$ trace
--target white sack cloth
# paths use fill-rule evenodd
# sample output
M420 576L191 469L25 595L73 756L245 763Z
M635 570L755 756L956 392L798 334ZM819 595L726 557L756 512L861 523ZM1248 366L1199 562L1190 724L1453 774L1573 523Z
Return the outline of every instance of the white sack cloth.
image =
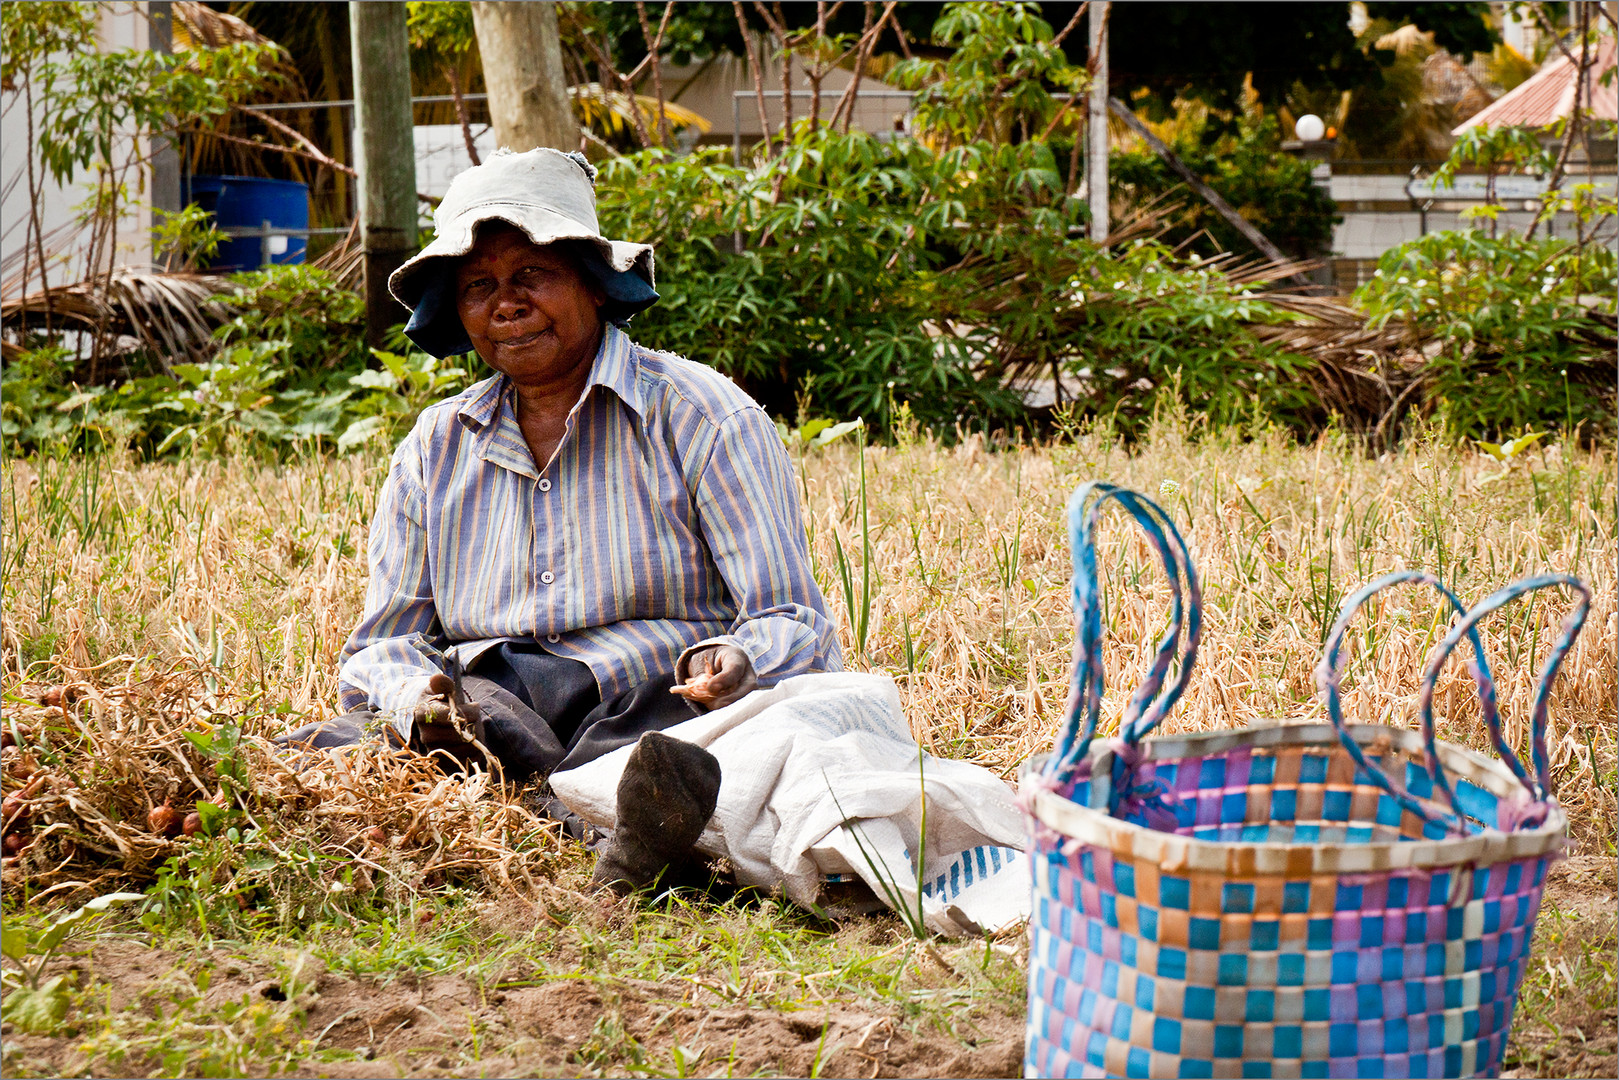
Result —
M733 704L666 730L665 734L706 747L719 761L723 777L715 813L697 845L703 853L728 859L740 884L781 892L800 906L814 904L824 882L857 874L884 903L921 917L929 929L947 936L996 931L1028 918L1030 891L1023 819L1010 787L981 766L921 754L904 721L897 688L889 677L827 672L794 677ZM632 747L626 747L580 767L550 776L552 789L576 813L598 827L614 827L617 782ZM923 821L925 791L926 836L920 876L913 858Z

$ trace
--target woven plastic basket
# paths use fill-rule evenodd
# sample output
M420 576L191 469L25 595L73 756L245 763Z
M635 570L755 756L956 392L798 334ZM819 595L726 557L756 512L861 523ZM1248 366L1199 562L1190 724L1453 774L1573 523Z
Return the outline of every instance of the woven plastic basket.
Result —
M1076 492L1069 509L1076 633L1073 688L1055 752L1024 769L1021 792L1030 817L1033 888L1025 1075L1148 1077L1483 1077L1498 1073L1549 865L1561 848L1567 821L1548 790L1544 737L1548 689L1589 608L1589 592L1574 578L1547 575L1506 588L1469 611L1431 575L1401 572L1376 581L1345 601L1316 674L1333 722L1146 739L1178 699L1192 672L1199 637L1200 593L1187 548L1170 518L1148 499L1112 484L1090 484ZM1460 616L1426 664L1420 700L1421 732L1343 723L1338 695L1339 652L1354 613L1375 591L1407 582L1436 587ZM1095 739L1104 680L1094 530L1099 509L1113 500L1143 528L1169 572L1172 616L1147 677L1127 702L1115 740ZM1532 721L1532 777L1504 741L1476 622L1520 594L1554 584L1569 587L1581 597L1540 677ZM1472 669L1500 762L1434 739L1432 697L1437 674L1464 637L1474 650Z

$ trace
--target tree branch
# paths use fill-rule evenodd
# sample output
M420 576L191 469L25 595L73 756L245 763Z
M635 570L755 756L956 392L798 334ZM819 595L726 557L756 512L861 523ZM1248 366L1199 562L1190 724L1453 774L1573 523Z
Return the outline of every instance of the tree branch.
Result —
M1050 44L1054 47L1060 48L1064 40L1075 28L1086 14L1091 0L1086 0L1081 3L1073 16L1060 33L1055 36Z
M605 93L609 80L625 94L631 122L643 147L649 149L652 145L652 140L641 115L641 111L632 86L627 78L616 69L610 57L604 50L577 21L571 9L565 5L558 5L557 10L559 18L567 18L578 38L595 58L602 72L602 84Z
M1579 130L1583 127L1582 99L1586 86L1586 77L1591 61L1588 35L1581 33L1581 52L1577 59L1564 47L1564 52L1575 66L1574 97L1569 115L1565 118L1565 129L1557 157L1548 178L1547 198L1554 199L1561 186L1573 143ZM1542 219L1537 217L1525 234L1526 239L1534 238ZM1533 7L1538 21L1545 23L1538 3Z
M648 54L643 63L650 61L651 65L654 88L658 103L658 128L660 145L667 145L671 140L671 133L667 118L661 73L661 61L660 56L661 44L671 15L674 9L674 0L667 3L655 37L651 32L643 0L636 0L636 8L641 29L648 46Z
M220 132L207 132L208 137L262 151L272 151L309 160L350 177L358 177L358 173L354 168L333 159L316 148L312 151L294 146L288 146L249 139ZM417 199L435 206L442 201L441 197L417 191ZM258 112L250 108L238 106L249 112Z
M744 11L740 0L733 0L733 8L747 53L748 64L754 85L762 138L765 144L767 157L770 152L770 136L765 102L761 62L756 55L756 49L746 21Z
M870 57L885 25L897 6L897 0L890 0L885 4L882 14L873 22L872 15L875 4L867 0L865 16L865 26L855 50L856 59L853 79L840 98L831 117L830 125L835 127L841 115L843 122L843 130L846 135L850 126L860 84Z

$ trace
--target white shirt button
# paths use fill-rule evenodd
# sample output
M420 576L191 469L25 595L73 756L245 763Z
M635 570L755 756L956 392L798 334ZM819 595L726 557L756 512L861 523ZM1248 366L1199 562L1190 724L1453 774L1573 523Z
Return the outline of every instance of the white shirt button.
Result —
M555 578L553 573L549 570L544 572L539 576L542 583L548 585L554 582Z
M538 487L541 492L548 492L551 488L552 485L550 479L542 477L538 483Z
M551 643L559 643L562 637L556 633L552 633L547 636L547 641Z

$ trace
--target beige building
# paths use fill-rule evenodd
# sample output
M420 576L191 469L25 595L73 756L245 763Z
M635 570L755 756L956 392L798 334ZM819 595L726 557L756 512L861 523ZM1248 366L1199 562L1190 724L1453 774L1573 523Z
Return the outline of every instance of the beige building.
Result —
M700 114L713 126L700 140L705 143L750 143L761 139L760 98L746 59L723 52L708 60L683 67L665 67L661 75L669 99ZM868 76L861 79L850 117L851 128L878 134L892 132L906 125L912 94ZM779 130L783 117L782 58L768 55L771 48L755 43L755 54L765 56L761 78L765 121L772 132ZM821 77L820 116L828 121L855 77L853 71L832 67ZM793 119L810 116L814 104L814 86L801 60L795 59L791 84Z

